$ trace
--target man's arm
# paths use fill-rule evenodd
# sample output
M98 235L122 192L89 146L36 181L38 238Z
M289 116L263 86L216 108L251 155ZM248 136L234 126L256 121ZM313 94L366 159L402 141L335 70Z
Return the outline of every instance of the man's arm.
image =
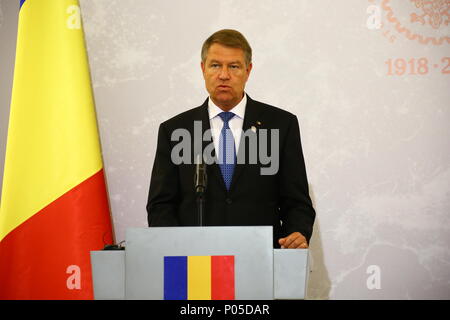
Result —
M158 137L157 148L152 172L147 206L148 220L149 227L156 226L177 226L179 223L177 217L177 212L179 197L179 189L178 170L171 160L171 148L170 137L161 123L158 133Z
M303 248L307 247L312 234L315 217L315 212L310 198L306 171L302 149L298 121L296 116L293 116L290 122L285 143L280 152L280 206L283 232L288 236L279 240L280 245L285 248Z

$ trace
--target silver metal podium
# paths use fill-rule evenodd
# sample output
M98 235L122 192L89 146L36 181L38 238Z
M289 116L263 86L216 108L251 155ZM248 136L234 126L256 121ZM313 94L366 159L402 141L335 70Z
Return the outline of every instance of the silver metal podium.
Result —
M164 257L171 256L234 256L234 268L235 300L302 299L305 297L309 270L308 249L273 249L272 232L272 227L262 226L260 227L168 227L134 228L127 229L126 236L126 250L118 251L91 251L91 261L95 299L143 299L160 300L164 299Z

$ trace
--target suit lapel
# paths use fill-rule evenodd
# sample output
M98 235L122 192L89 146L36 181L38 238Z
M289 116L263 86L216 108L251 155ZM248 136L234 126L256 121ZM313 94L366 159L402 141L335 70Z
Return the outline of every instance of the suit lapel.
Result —
M258 107L257 103L253 100L247 95L247 101L244 118L243 127L242 126L243 133L242 133L238 151L237 156L244 156L240 153L245 153L246 151L244 140L244 132L248 131L253 126L257 128L258 126L259 117L262 111L262 108ZM230 193L236 187L237 181L242 173L243 169L248 165L247 163L249 159L249 155L245 154L246 163L242 164L237 164L234 171L232 181L230 188Z
M244 118L243 126L242 128L243 132L250 129L253 126L258 127L259 117L262 111L258 104L247 95L247 101ZM217 155L214 148L214 163L207 166L209 167L208 174L211 179L211 174L219 181L224 192L227 193L226 187L218 163ZM202 122L203 135L206 130L211 130L208 108L208 97L199 110L199 117ZM230 188L230 193L235 188L239 177L247 164L236 164ZM246 153L244 139L244 134L242 134L237 155L239 157L242 152ZM204 150L212 141L202 141L202 150ZM245 155L246 162L248 162L249 156Z

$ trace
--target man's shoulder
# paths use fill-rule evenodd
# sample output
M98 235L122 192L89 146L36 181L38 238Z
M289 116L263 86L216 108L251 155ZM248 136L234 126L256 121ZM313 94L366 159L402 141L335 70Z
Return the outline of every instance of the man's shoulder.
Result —
M284 120L291 120L296 119L296 115L282 108L259 101L251 99L249 101L253 104L256 109L260 110L261 113L267 118L277 119Z
M201 105L182 112L176 115L165 121L161 124L162 126L173 127L173 126L178 127L183 127L183 126L193 122L194 121L200 121L202 120L203 112L207 112L206 111L205 103Z

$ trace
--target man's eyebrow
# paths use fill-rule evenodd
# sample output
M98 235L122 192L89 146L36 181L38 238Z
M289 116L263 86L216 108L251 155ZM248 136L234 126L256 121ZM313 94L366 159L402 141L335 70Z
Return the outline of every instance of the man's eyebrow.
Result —
M238 60L234 61L232 61L227 64L237 64L242 65L242 63ZM208 63L218 63L222 64L222 62L214 59L213 59Z

